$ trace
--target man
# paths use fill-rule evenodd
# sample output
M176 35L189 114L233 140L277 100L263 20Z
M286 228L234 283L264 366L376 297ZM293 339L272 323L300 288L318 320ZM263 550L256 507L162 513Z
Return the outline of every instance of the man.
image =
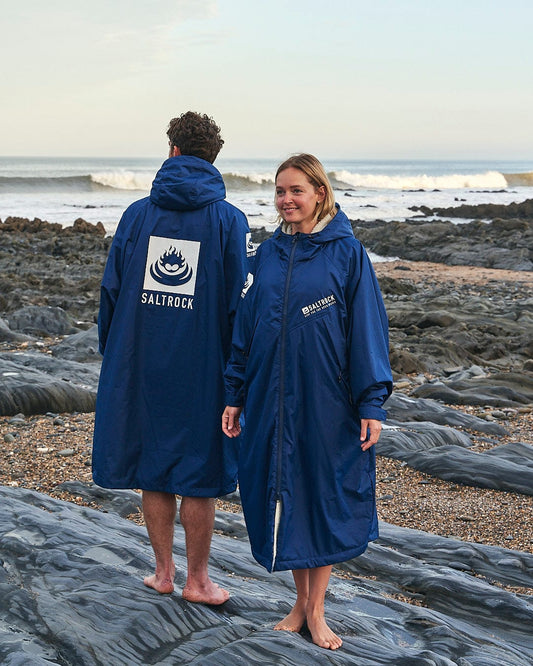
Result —
M175 494L181 495L180 520L185 530L188 573L182 596L189 601L218 605L224 603L230 594L211 581L208 574L208 560L214 521L214 498L232 492L236 486L236 448L220 432L220 418L224 405L223 369L229 353L234 314L247 273L246 244L249 228L244 214L225 201L225 188L222 177L213 164L223 144L219 128L209 116L188 112L170 121L168 132L170 152L153 182L150 196L133 203L123 214L111 247L102 282L99 320L100 351L103 358L96 408L93 454L93 479L102 487L142 489L143 513L156 560L155 574L145 578L144 584L163 594L174 591L173 533L177 507Z

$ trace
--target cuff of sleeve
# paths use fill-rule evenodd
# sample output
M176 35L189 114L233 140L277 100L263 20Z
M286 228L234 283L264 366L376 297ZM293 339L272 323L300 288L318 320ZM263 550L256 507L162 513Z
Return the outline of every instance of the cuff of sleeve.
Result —
M237 407L243 407L243 396L239 394L229 393L226 392L225 397L225 402L226 406Z
M371 405L360 405L358 409L359 415L360 418L377 420L382 421L386 421L387 413L385 409Z

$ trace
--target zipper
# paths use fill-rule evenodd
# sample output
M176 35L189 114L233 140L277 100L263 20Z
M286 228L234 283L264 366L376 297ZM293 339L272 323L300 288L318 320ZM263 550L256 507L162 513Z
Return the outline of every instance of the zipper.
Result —
M277 547L278 533L281 516L282 506L281 497L282 449L284 418L284 393L285 371L286 341L288 302L289 291L296 247L299 237L299 233L296 233L293 237L284 289L284 296L282 314L282 323L280 341L280 380L278 413L279 417L278 432L277 463L276 492L276 505L274 525L272 562L271 570L273 570L277 554Z

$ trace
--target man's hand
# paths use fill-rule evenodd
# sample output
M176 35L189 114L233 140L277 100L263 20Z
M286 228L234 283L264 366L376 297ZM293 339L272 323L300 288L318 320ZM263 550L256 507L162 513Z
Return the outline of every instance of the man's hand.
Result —
M361 419L361 434L360 439L362 443L361 447L363 451L366 451L378 441L382 427L381 421L373 419Z
M225 435L231 438L239 436L241 432L241 428L239 418L242 411L242 407L238 407L226 406L222 416L222 429Z

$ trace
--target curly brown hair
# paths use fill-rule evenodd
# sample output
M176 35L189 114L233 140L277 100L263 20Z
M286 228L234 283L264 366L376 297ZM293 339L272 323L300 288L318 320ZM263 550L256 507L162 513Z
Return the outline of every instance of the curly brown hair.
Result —
M170 121L167 132L170 144L179 148L182 155L192 155L213 163L220 151L224 143L220 133L220 129L210 116L189 111Z

